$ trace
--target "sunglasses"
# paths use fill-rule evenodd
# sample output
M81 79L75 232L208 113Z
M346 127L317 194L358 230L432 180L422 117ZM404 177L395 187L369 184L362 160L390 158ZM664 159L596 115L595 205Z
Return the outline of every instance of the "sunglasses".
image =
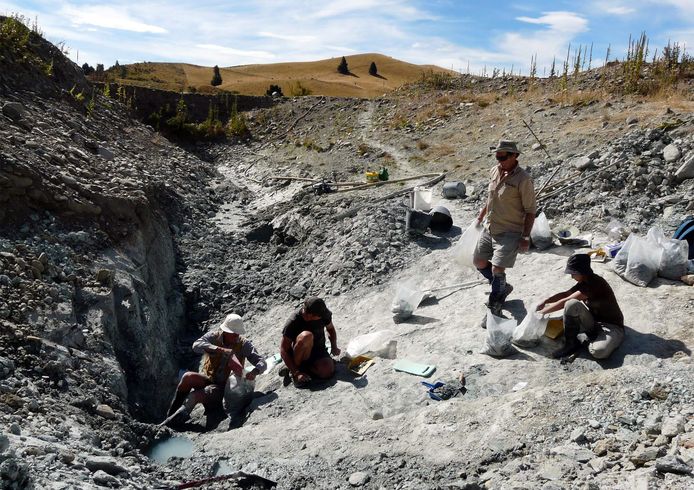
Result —
M500 162L505 161L510 158L514 154L507 154L505 155L496 155L496 159Z

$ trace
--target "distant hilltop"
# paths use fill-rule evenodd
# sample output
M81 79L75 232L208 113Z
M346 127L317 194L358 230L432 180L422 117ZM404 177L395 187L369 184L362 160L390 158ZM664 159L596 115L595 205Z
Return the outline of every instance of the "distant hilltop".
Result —
M125 65L116 64L103 72L99 71L91 74L90 78L119 83L175 91L211 93L219 89L240 94L257 95L269 94L278 87L284 96L301 95L316 95L358 97L374 97L394 90L405 84L419 80L427 73L457 73L434 65L416 65L375 53L344 56L346 66L337 71L342 63L342 57L309 62L295 62L218 67L221 81L216 87L212 84L216 68L180 63L145 62Z

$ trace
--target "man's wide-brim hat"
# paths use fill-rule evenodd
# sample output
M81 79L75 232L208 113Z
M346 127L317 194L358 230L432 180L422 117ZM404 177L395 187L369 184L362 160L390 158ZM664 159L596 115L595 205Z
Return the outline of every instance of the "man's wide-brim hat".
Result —
M245 331L243 322L242 318L238 315L233 313L228 315L220 325L220 329L224 332L229 333L243 334Z
M505 140L499 140L498 144L494 147L489 148L494 152L503 152L519 154L521 153L517 146L517 144L515 141Z
M570 274L589 275L593 273L591 266L591 260L589 254L574 254L568 259L565 271L566 274Z

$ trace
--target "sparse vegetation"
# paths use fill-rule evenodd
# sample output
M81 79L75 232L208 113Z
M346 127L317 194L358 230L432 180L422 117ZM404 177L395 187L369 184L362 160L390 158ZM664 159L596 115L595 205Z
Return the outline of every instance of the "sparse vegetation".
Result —
M250 131L245 116L237 111L237 99L235 96L233 103L229 120L227 124L226 131L227 135L245 139L246 138L250 137Z
M289 94L292 96L307 96L312 94L311 90L303 85L298 80L297 82L289 84Z

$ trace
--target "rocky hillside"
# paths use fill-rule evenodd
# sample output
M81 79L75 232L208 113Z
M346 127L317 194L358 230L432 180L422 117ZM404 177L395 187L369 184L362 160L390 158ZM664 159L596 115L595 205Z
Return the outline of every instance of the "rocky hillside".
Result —
M669 232L692 208L692 93L666 99L613 96L601 100L588 84L583 92L561 93L512 78L438 89L422 86L378 100L302 96L244 114L253 138L241 145L226 141L178 146L132 118L126 106L91 89L77 67L34 33L12 26L25 42L20 52L0 43L0 293L0 480L3 488L157 488L212 476L224 468L259 474L286 488L367 487L458 488L690 488L693 455L691 287L659 279L653 288L639 289L600 268L618 293L630 328L627 341L613 362L602 366L584 357L564 367L546 357L554 341L502 361L478 354L485 333L474 326L483 309L484 287L437 298L411 323L394 325L389 307L396 284L408 279L428 288L477 277L452 265L452 247L480 204L491 161L488 146L503 136L519 139L533 177L540 183L559 165L554 196L547 194L543 209L554 222L571 223L605 241L602 230L613 217L639 232L655 222ZM323 295L334 313L341 347L360 334L389 328L398 342L397 357L437 363L437 376L451 383L464 373L468 392L447 402L429 402L418 379L392 371L392 359L380 359L364 378L353 379L340 364L337 379L305 391L283 386L274 371L258 379L256 400L244 426L227 432L228 422L206 433L201 409L195 412L188 436L196 447L192 457L157 465L142 454L152 443L174 434L151 424L162 419L180 370L197 364L190 342L231 311L244 315L252 341L268 357L276 352L283 319L309 294ZM468 199L442 202L451 210L455 226L449 233L406 234L407 189L444 173L447 180L465 180ZM559 247L523 257L509 277L518 290L510 315L521 318L543 289L566 287L559 272L570 249ZM362 181L365 169L390 168L390 185L317 194L314 183ZM552 157L546 156L521 120L529 123ZM589 177L565 190L562 184Z

